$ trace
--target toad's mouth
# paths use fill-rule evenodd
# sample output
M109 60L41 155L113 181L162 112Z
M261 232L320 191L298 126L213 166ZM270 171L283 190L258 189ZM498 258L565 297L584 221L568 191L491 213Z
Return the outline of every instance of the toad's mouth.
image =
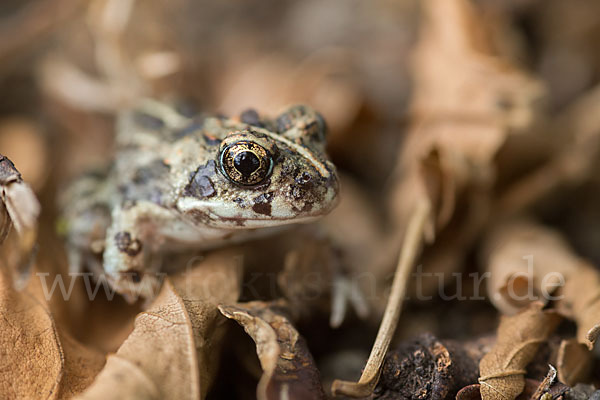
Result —
M224 227L238 229L267 227L298 223L305 223L313 221L329 213L338 203L337 195L315 206L301 210L295 209L282 200L277 200L267 203L256 203L251 206L243 207L234 203L225 203L221 201L204 199L184 198L179 199L176 207L183 216L190 215L194 220L199 221L204 225L214 227Z

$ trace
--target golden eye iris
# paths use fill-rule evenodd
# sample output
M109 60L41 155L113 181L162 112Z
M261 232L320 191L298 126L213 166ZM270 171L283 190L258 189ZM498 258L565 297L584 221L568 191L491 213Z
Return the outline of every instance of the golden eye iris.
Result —
M229 179L235 183L246 186L256 185L264 181L271 173L273 161L269 153L261 146L255 143L248 141L240 141L230 145L222 150L220 158L220 164L223 172Z

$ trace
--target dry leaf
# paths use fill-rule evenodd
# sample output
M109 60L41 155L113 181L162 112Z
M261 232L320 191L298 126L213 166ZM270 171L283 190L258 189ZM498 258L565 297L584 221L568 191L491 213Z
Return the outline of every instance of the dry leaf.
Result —
M413 56L414 93L411 108L411 125L402 144L396 166L390 205L394 225L398 232L390 238L388 245L397 249L402 229L406 224L416 204L428 203L432 205L433 213L426 230L428 242L438 237L437 243L425 251L423 257L424 272L450 279L453 271L460 269L464 255L477 239L490 214L492 188L496 174L494 158L509 134L529 128L536 114L535 102L544 94L541 84L505 59L494 47L490 27L486 25L480 9L468 0L437 1L429 0L422 2L424 16L419 39ZM423 291L424 295L431 295L430 284L426 283ZM437 291L438 283L436 278L434 284Z
M59 335L64 353L64 373L60 384L60 388L58 398L70 398L82 392L91 385L96 375L101 371L104 366L106 361L105 354L87 346L75 339L68 333L59 328Z
M41 301L27 290L18 292L14 289L6 268L3 264L0 268L0 346L2 353L0 369L4 372L0 375L0 392L5 399L31 398L48 399L57 399L59 385L63 377L65 357L56 326L53 318L46 304Z
M577 270L570 275L565 274L565 284L558 293L561 299L556 304L556 308L558 312L567 317L574 320L577 324L577 338L579 342L586 345L591 351L600 333L600 272L591 265L582 260L577 265Z
M544 342L553 331L560 321L560 317L552 311L542 311L543 303L532 303L526 310L514 316L506 316L502 317L498 330L496 343L490 352L484 356L480 363L480 374L481 396L483 400L498 400L515 399L523 390L525 386L525 368L533 358L540 344Z
M8 231L11 221L19 234L23 238L24 244L32 247L37 233L37 220L40 210L40 205L35 195L30 187L23 180L19 172L11 161L7 157L0 155L0 198L3 204L3 210L7 213L3 216L0 240L4 240Z
M580 343L574 339L569 339L561 342L557 357L557 367L559 380L567 385L572 386L577 383L585 381L588 378L593 358L592 354L585 345Z
M456 396L456 400L482 400L481 391L481 385L477 384L472 384L461 389ZM525 379L525 387L523 391L516 399L519 400L532 400L532 396L539 387L542 382L530 379ZM555 399L559 400L563 398L562 396L570 390L569 387L560 383L555 383L545 395L549 395L550 399L542 397L540 400L550 400Z
M223 251L211 255L188 271L166 281L160 293L147 311L143 312L136 318L134 330L115 354L109 356L105 367L88 390L77 398L86 399L128 398L133 399L200 399L205 397L218 366L214 359L214 352L218 350L222 336L224 320L217 310L217 304L221 302L230 303L236 301L239 294L240 269L238 259L229 252Z
M436 211L438 227L445 225L452 215L458 194L469 181L485 186L492 181L494 168L491 161L512 128L524 128L532 122L534 113L533 103L543 93L540 84L509 64L496 53L490 43L489 34L476 7L467 0L455 0L442 2L428 0L423 2L425 18L413 60L415 87L412 106L413 124L402 147L399 164L397 170L400 181L392 198L398 221L404 221L415 203L428 199L433 204L439 204ZM421 163L435 153L439 159L439 182L426 182L427 176L422 175ZM432 184L439 187L436 192L439 200L431 196L431 191L426 188Z
M491 274L488 284L491 302L505 314L512 314L531 302L555 300L557 311L562 315L577 322L577 338L579 342L586 345L591 349L600 333L600 272L586 261L576 255L565 240L558 232L530 222L518 221L498 227L490 237L488 245L488 269Z
M283 303L267 303L259 301L234 305L224 305L219 307L220 311L227 317L236 320L252 338L256 344L258 356L264 371L257 388L257 399L262 400L311 399L324 399L325 395L322 388L318 371L304 340L286 317L276 309L283 307Z
M578 270L579 261L563 238L558 233L528 221L513 221L497 227L488 237L484 252L487 255L484 262L490 274L487 284L490 300L504 314L513 314L534 301L548 302L550 295L555 295L561 280L559 273L563 276L570 276Z
M59 326L51 313L50 304L44 300L44 292L40 279L32 278L27 281L27 286L21 291L15 290L8 276L8 271L4 265L0 267L0 324L3 374L0 378L0 391L3 399L24 398L39 398L52 399L70 397L87 387L104 364L105 360L104 354L85 346L74 338L63 327Z

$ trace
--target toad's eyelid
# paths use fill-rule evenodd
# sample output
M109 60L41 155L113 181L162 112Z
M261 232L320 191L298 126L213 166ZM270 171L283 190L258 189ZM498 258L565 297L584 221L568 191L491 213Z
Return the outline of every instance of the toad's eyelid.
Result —
M288 139L284 137L266 130L262 129L259 131L277 142L281 142L295 151L310 161L311 164L318 170L320 175L325 178L329 178L331 174L330 172L322 162L315 157L313 153L303 146L295 143Z

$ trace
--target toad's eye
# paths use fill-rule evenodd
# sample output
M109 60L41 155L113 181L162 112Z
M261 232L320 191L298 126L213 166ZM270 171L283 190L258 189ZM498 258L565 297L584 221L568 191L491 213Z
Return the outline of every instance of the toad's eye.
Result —
M273 161L271 156L267 150L258 144L248 141L239 141L226 147L221 151L220 158L220 164L222 172L233 182L240 185L250 186L259 184L269 177L273 166Z

